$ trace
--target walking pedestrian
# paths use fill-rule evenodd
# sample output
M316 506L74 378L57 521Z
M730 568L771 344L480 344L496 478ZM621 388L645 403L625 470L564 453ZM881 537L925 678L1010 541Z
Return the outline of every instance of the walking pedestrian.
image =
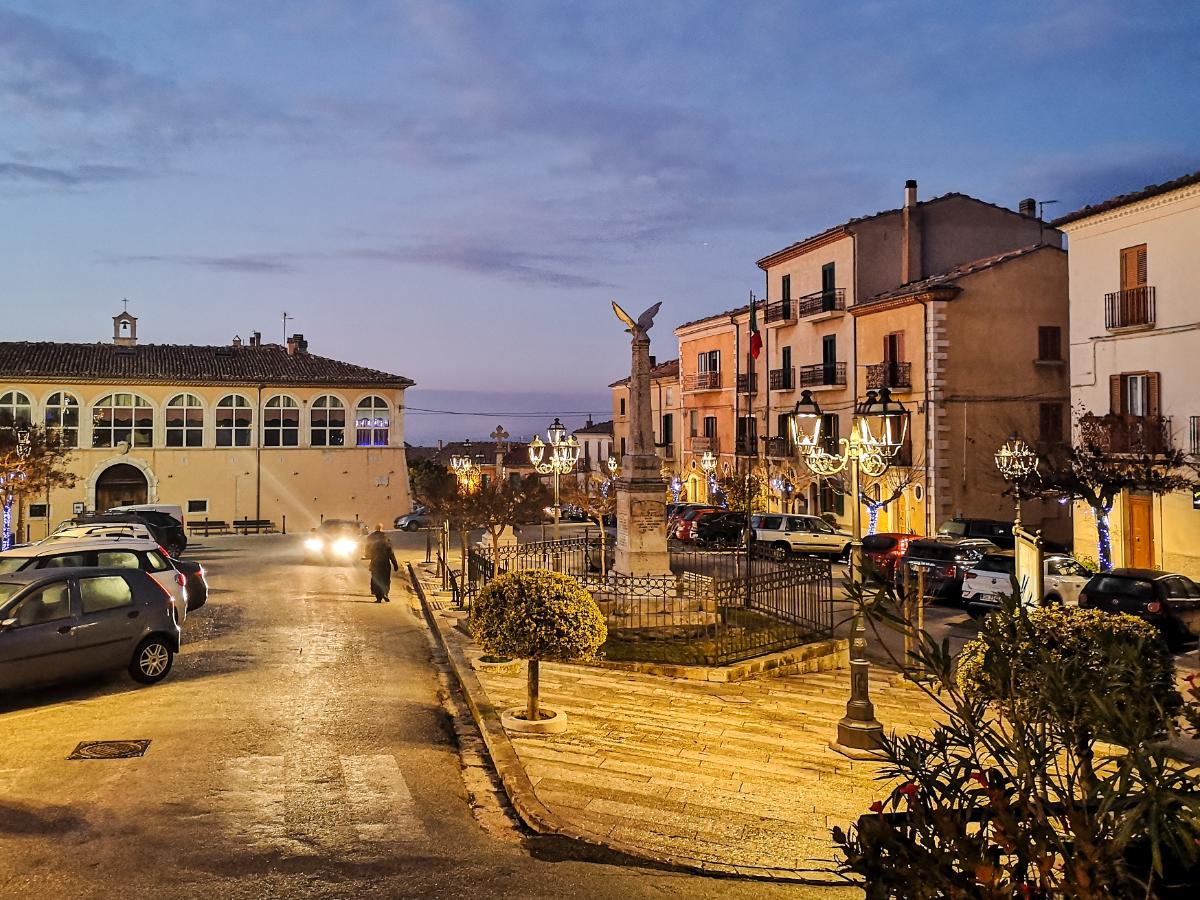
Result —
M390 602L391 572L399 568L391 543L383 531L383 526L381 522L369 536L366 543L366 553L369 563L371 590L376 603Z

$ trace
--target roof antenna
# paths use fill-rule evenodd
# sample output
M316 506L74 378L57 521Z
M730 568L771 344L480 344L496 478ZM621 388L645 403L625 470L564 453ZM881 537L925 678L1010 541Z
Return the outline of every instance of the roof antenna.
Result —
M1044 206L1058 203L1058 200L1038 201L1039 236L1039 246L1043 243L1044 227L1045 223L1043 214Z
M295 319L289 315L284 310L282 314L283 326L283 342L285 346L287 342L287 322Z

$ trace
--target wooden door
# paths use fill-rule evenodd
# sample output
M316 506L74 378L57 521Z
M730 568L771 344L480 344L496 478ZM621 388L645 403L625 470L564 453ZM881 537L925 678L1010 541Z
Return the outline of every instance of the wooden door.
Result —
M1126 500L1125 543L1125 566L1137 568L1154 568L1153 531L1152 500L1151 496L1127 495Z

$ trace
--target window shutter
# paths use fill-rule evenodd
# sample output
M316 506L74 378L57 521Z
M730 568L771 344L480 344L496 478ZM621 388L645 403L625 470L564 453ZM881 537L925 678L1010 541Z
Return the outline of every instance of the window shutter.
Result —
M1109 379L1110 395L1110 413L1115 414L1120 414L1124 413L1122 399L1122 375L1110 375Z
M1138 286L1147 284L1147 249L1145 245L1136 248L1136 272L1137 282Z
M1124 248L1120 251L1120 268L1121 290L1128 290L1147 284L1147 248L1145 244L1132 247Z
M904 342L904 332L896 332L895 337L894 362L902 362L906 360Z
M1160 373L1156 372L1146 373L1147 385L1147 415L1150 417L1159 417L1161 414L1160 391Z

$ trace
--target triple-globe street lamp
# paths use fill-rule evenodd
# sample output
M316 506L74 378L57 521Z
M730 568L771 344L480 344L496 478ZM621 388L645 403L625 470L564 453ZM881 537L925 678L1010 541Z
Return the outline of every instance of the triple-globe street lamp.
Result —
M907 431L907 411L900 401L892 399L888 388L877 391L868 391L866 400L856 406L850 437L839 439L837 449L828 446L821 433L824 415L809 390L803 391L790 418L792 438L798 454L809 470L819 477L831 477L845 471L850 472L851 532L850 579L854 584L862 581L862 530L860 500L860 473L874 478L882 475L902 449ZM869 663L866 656L866 624L861 608L855 608L850 651L851 695L846 708L846 716L838 722L837 741L832 747L851 756L873 754L882 747L883 727L875 718L869 695Z
M457 479L460 493L467 494L472 492L480 479L480 467L476 458L471 452L472 446L471 441L465 440L462 446L463 453L451 455L450 466Z
M560 539L560 478L573 470L581 455L581 447L573 435L566 435L566 429L557 417L547 429L548 443L542 441L536 434L529 444L529 457L534 468L540 475L553 475L554 505L553 521L555 542ZM550 452L548 458L545 456L548 448Z
M1021 483L1036 472L1039 462L1037 454L1022 440L1014 436L997 451L994 456L996 466L1004 480L1013 485L1015 501L1015 525L1020 526Z
M703 455L700 460L700 467L705 474L706 478L705 487L706 501L712 502L713 482L718 463L717 457L713 454L711 450L705 450Z

